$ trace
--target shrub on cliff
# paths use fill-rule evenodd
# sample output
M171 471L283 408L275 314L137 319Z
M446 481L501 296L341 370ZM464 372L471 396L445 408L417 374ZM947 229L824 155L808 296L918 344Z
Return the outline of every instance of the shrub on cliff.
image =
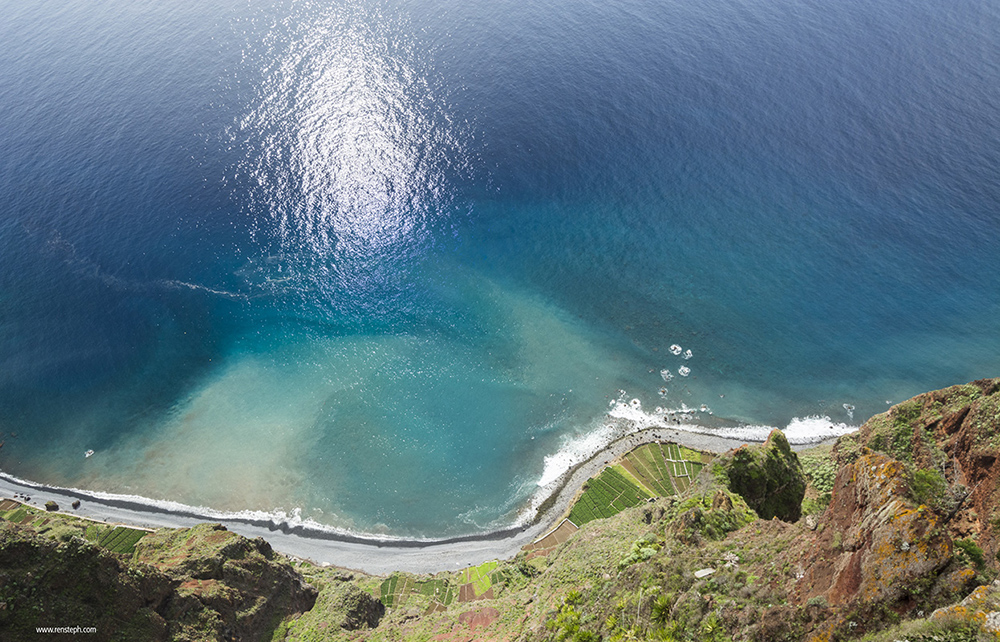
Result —
M801 464L781 431L773 430L764 444L757 446L745 445L719 458L714 468L717 478L725 480L730 489L741 496L752 509L763 519L770 519L774 517L791 522L797 521L801 515L801 506L806 487L806 479Z

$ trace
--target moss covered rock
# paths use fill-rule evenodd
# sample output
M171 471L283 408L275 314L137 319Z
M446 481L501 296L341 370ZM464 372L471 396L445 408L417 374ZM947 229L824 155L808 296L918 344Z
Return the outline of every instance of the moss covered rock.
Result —
M39 533L32 528L5 523L0 531L0 640L37 640L35 627L71 625L98 629L84 637L94 640L171 640L175 641L238 640L244 641L269 640L281 620L312 608L317 593L287 564L277 557L263 540L249 540L210 523L190 529L171 530L146 537L131 559L102 549L75 535L64 541Z
M98 631L85 637L94 640L168 640L167 623L157 611L167 600L171 589L170 579L150 567L129 565L118 557L79 538L63 542L41 536L30 529L4 524L0 534L0 640L38 640L35 627L68 626L95 627Z
M308 639L309 623L322 622L323 629L335 631L341 629L348 631L375 628L385 613L385 606L380 601L351 582L334 581L324 584L314 609L309 613L309 622L303 622L303 626L290 626L287 640L296 640L304 637Z
M741 496L752 509L763 519L777 518L791 522L797 521L801 514L801 507L807 484L801 464L781 431L773 430L764 444L757 446L745 445L718 459L716 465L717 474L724 475L730 489Z
M680 500L668 500L669 506L664 515L667 533L688 544L696 544L704 540L721 540L728 534L754 521L756 516L741 496L722 489L715 489L699 494L693 494Z
M175 596L165 613L171 627L171 634L178 639L188 631L213 639L233 636L241 640L267 640L279 621L291 613L301 613L313 607L317 596L317 590L306 584L301 576L276 556L267 542L259 538L251 540L229 531L219 524L202 524L189 529L164 530L143 538L137 546L133 560L152 566L178 582Z

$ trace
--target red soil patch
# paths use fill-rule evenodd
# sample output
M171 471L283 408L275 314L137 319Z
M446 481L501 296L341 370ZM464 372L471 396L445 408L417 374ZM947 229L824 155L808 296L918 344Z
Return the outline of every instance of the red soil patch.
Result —
M211 579L205 580L192 579L182 583L178 588L190 590L194 592L201 592L207 589L210 590L214 589L220 583L216 580Z
M468 625L473 632L477 627L482 628L488 627L499 618L500 614L498 610L494 608L490 607L473 611L468 611L464 612L459 615L459 622Z
M480 596L475 596L474 587L472 583L460 585L458 600L460 602L468 602L487 599L494 599L494 595L492 587Z

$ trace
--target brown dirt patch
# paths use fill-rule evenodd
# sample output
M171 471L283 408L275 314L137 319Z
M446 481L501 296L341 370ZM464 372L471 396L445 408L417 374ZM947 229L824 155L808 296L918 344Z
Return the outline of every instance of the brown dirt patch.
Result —
M489 626L499 618L500 614L498 610L488 606L487 608L479 609L475 611L468 611L464 612L459 615L459 622L468 625L473 632L477 628L484 628Z
M213 591L220 584L217 580L209 579L205 580L191 579L182 583L178 588L185 589L195 592Z
M523 547L524 551L545 551L534 555L542 554L546 554L556 547L569 539L579 528L567 519L564 519L558 526L542 538Z
M494 599L494 595L492 587L480 596L476 596L474 590L474 585L471 583L460 585L458 600L460 603L465 602L469 602L479 600Z

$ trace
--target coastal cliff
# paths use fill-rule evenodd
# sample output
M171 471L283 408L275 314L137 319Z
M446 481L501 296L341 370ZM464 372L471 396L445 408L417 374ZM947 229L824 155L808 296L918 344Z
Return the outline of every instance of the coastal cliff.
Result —
M577 510L589 520L578 525L570 521L513 559L427 577L401 573L381 578L279 557L263 540L249 540L211 524L141 536L130 554L114 552L114 530L88 542L86 528L65 517L10 513L0 532L0 631L4 640L34 639L34 627L76 620L99 629L87 639L216 640L574 640L755 640L971 641L1000 639L1000 463L1000 378L925 393L891 408L834 444L795 454L776 430L765 444L737 448L691 470L690 480L664 489L646 479L641 458L625 461L605 483L638 484L633 505L609 517Z

